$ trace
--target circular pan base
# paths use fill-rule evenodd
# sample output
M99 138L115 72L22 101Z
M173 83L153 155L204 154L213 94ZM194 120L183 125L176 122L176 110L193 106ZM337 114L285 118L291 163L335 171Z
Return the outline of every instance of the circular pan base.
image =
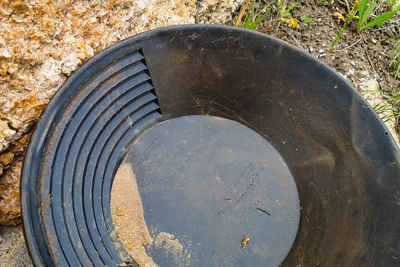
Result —
M177 254L153 245L148 253L159 266L208 266L278 266L284 259L292 246L297 232L300 214L298 194L294 180L286 164L275 148L261 136L249 128L239 123L218 117L200 115L180 117L162 122L144 132L130 148L122 166L130 163L136 176L138 188L142 201L146 223L153 240L157 244L157 236L161 233L171 234L184 246L184 252ZM241 243L248 238L248 244Z

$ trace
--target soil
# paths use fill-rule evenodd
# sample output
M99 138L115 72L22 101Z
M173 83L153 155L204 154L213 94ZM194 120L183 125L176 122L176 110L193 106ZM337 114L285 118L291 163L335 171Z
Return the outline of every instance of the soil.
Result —
M150 246L152 242L144 217L143 207L139 193L135 175L130 164L122 164L117 172L113 183L110 203L112 218L118 236L125 248L134 260L142 266L154 267L157 266L150 257L146 254L146 246Z
M168 255L173 259L180 260L184 258L186 262L190 262L190 254L187 253L183 246L175 236L169 233L163 232L157 233L156 229L152 229L151 236L145 221L143 207L137 184L135 175L130 164L124 162L118 170L113 183L110 203L112 218L118 236L121 242L132 258L143 267L156 267L158 266L148 254L147 251L153 247L163 251L164 254Z
M163 232L156 234L154 228L151 235L154 237L153 248L157 249L172 260L174 266L190 266L190 261L191 255L185 248L177 238L173 235L169 233Z
M31 260L28 253L27 248L24 242L24 238L21 227L4 226L0 226L0 266L5 267L17 267L32 266Z

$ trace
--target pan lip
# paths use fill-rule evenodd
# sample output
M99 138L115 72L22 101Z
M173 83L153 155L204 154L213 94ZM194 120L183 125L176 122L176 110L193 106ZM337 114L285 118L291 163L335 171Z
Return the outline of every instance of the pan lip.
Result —
M23 230L29 253L33 261L36 266L49 266L44 260L39 247L46 246L45 244L39 244L35 238L36 234L45 234L43 233L35 233L31 216L32 203L31 202L32 194L38 194L40 171L42 164L37 159L42 158L49 136L47 135L54 130L67 102L76 92L67 87L69 87L80 79L84 73L97 63L105 56L125 47L130 46L130 47L139 45L142 40L155 37L160 34L177 31L187 31L198 30L205 31L222 30L226 32L233 32L242 33L252 37L265 38L300 55L317 64L325 71L333 76L344 85L342 90L351 91L353 97L369 108L364 111L369 112L369 116L375 120L376 126L388 133L386 141L390 143L390 149L400 161L400 149L384 123L374 111L371 106L344 77L338 74L335 70L305 51L277 38L261 33L231 26L214 24L186 24L159 28L138 34L123 40L107 48L91 58L86 62L65 81L57 91L40 117L32 135L25 157L21 175L20 190L21 207Z

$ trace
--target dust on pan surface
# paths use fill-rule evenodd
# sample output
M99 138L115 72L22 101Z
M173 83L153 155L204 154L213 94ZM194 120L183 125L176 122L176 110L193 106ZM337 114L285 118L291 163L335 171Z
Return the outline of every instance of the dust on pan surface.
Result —
M116 174L112 189L111 208L113 220L120 240L135 260L144 266L277 266L283 261L290 249L296 235L299 219L299 205L297 191L293 178L286 165L276 150L262 137L252 130L243 125L233 121L211 116L185 116L160 123L142 134L132 146ZM247 241L244 247L243 240Z

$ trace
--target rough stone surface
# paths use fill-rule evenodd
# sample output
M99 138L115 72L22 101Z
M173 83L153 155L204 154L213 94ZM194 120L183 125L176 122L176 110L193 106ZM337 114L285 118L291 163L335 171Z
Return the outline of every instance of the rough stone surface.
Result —
M1 198L0 203L2 210L3 215L0 219L0 224L7 225L16 225L20 223L20 213L21 213L19 197L19 190L20 174L22 165L22 161L16 161L11 167L7 173L3 175L0 179L0 186Z
M14 142L8 147L7 152L0 154L0 225L18 225L21 221L21 213L19 196L20 178L23 158L29 139L29 135L26 134Z

